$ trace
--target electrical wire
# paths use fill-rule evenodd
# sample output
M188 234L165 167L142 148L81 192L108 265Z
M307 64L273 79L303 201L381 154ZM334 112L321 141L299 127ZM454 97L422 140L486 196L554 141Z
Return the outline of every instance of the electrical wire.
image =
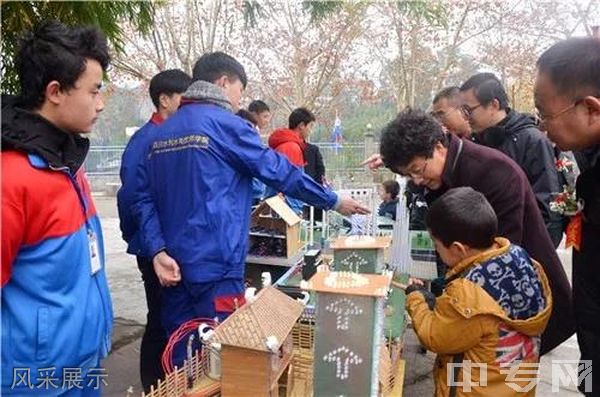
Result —
M171 373L174 371L173 358L173 351L176 345L186 339L189 334L193 332L198 332L198 327L204 323L214 328L217 324L214 319L206 318L195 318L184 323L174 332L170 336L161 358L161 364L166 375Z

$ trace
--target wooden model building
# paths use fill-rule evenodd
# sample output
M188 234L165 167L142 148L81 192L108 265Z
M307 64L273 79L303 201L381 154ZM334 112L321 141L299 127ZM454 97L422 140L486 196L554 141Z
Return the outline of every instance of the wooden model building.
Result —
M249 244L250 250L246 259L248 263L291 266L301 254L302 243L300 237L300 227L301 219L285 202L281 197L275 196L265 200L253 211L251 219Z
M316 292L316 317L313 374L313 396L377 396L379 392L380 370L379 366L381 350L385 345L383 333L384 319L384 304L391 284L391 274L378 275L349 272L318 271L309 281L301 284L302 288Z
M335 240L330 246L334 251L334 262L336 271L348 271L358 273L381 273L384 269L385 258L384 260L385 250L391 245L391 237L353 236L341 237Z
M186 360L181 368L177 368L172 372L166 375L164 380L159 380L157 386L152 386L150 392L141 394L144 397L210 397L219 395L220 383L218 379L211 378L210 373L210 352L203 350L192 357L190 361Z
M260 291L255 299L241 307L216 328L211 342L221 344L221 393L222 397L235 396L278 396L278 381L290 362L293 345L291 332L305 306L271 286Z

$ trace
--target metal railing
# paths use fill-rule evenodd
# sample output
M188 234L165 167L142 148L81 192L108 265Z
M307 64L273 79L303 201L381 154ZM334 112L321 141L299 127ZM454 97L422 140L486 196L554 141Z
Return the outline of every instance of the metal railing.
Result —
M365 143L345 143L340 146L334 143L328 142L322 142L320 143L314 143L320 150L324 160L326 170L326 174L329 178L333 178L337 176L345 177L364 172L364 168L359 166L365 157ZM95 176L118 177L121 163L121 159L125 146L91 146L86 160L85 165L88 176L93 177Z
M336 174L343 173L356 173L364 171L364 167L360 167L360 163L365 159L365 143L346 143L340 146L334 143L324 142L320 143L314 143L319 148L324 160L326 172L326 175L332 177Z
M121 164L121 159L125 146L91 146L85 162L85 168L89 177L98 176L118 176Z

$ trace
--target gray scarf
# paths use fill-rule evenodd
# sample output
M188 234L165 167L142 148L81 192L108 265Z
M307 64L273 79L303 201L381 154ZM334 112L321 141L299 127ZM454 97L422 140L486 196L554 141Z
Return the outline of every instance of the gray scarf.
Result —
M230 103L223 90L218 86L209 82L199 80L192 83L184 93L182 97L186 100L196 101L213 104L224 108L230 111L233 111Z

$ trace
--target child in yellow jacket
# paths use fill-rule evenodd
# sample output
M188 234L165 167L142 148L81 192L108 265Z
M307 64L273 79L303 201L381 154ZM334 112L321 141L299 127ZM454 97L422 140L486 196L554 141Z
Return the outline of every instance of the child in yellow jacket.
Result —
M428 228L440 257L448 266L445 291L437 299L421 285L412 282L407 289L407 307L417 336L425 347L438 354L434 371L435 397L482 396L535 396L540 336L545 329L551 313L552 299L548 281L539 263L532 260L524 249L497 235L497 218L493 209L482 194L466 186L449 190L434 202L427 215Z

